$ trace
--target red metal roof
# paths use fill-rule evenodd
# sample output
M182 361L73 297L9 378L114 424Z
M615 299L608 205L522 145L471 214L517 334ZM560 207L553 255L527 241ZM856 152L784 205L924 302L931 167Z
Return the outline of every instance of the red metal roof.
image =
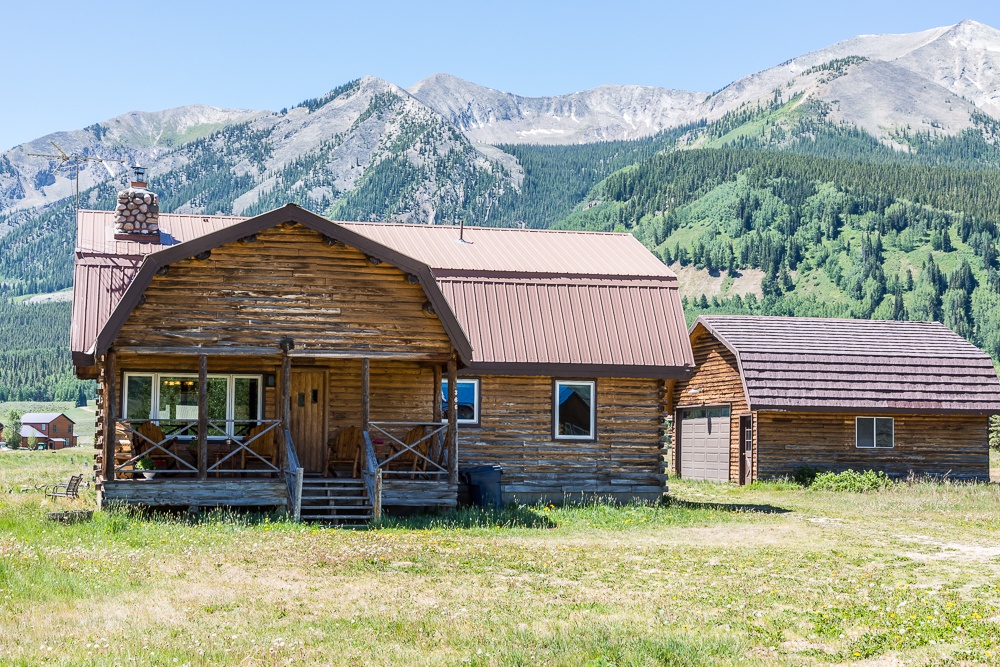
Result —
M429 270L472 347L469 369L518 373L618 375L676 377L694 366L678 293L676 276L631 235L466 227L461 241L456 227L370 223L332 222L313 216L303 220L328 234L340 229L372 242L371 247L394 251L402 264L412 260ZM90 364L95 340L136 275L145 256L225 229L248 219L218 216L160 215L161 245L114 240L112 212L80 211L74 297L72 348L76 365Z
M694 361L687 338L679 296L673 283L654 279L568 279L453 277L438 280L441 290L464 330L470 333L473 356L470 370L485 369L500 372L506 364L541 364L556 372L568 372L577 375L598 371L603 367L630 367L632 373L642 375L641 368L693 367Z
M78 254L94 254L118 256L143 256L170 246L178 244L235 224L247 219L233 216L214 216L175 214L161 214L159 218L161 231L159 243L139 243L129 240L115 240L114 235L114 213L109 211L97 211L83 210L78 212L77 244L76 249Z
M1000 383L990 357L940 323L754 316L701 316L690 329L693 337L701 326L731 350L737 359L750 406L752 410L822 410L952 412L1000 413Z
M377 223L336 222L346 228L407 255L429 266L439 274L448 271L476 271L510 273L538 273L568 275L649 277L677 278L675 274L630 234L473 227L466 227L460 241L458 228L453 226Z

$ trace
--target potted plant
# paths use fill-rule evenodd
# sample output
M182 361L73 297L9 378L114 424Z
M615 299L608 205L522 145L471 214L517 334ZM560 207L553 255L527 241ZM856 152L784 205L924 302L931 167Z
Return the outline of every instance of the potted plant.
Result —
M148 480L154 479L155 475L156 465L153 459L149 455L145 455L135 462L135 470L140 471L144 478Z

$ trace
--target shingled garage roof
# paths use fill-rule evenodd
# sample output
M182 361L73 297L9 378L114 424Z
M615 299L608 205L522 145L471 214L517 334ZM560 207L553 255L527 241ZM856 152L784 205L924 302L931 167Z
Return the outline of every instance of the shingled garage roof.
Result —
M990 357L940 323L753 316L700 316L691 328L692 335L702 326L736 355L751 410L854 411L861 412L1000 413L1000 383Z
M297 221L397 266L417 273L446 326L467 369L491 372L668 377L684 376L694 365L684 325L675 275L630 235L466 227L460 241L457 227L329 221L292 204L255 218L160 215L161 236L176 243L167 246L113 241L112 212L80 212L72 341L75 365L92 364L131 310L129 300L140 296L156 264L168 263L227 242L284 219Z

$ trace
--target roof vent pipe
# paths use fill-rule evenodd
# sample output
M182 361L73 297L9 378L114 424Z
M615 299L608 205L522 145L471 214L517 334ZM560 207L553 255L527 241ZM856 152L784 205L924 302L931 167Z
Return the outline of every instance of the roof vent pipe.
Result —
M133 166L134 176L129 188L118 193L115 221L115 237L154 243L159 242L159 207L158 196L147 189L146 174L145 167Z
M458 242L465 244L470 244L473 242L466 241L464 238L464 219L459 221L459 235Z

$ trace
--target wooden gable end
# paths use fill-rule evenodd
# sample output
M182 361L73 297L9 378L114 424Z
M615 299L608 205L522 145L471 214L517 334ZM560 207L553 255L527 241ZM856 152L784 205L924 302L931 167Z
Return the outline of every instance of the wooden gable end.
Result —
M677 419L679 410L704 406L729 406L730 413L730 481L739 482L740 456L739 446L740 438L740 416L750 414L737 359L731 350L702 326L698 325L691 333L691 343L696 367L690 378L678 381L675 387L673 402L675 418L672 430L672 440L676 443L678 438ZM675 455L678 450L675 446L671 451L673 469L679 472L680 464Z
M441 321L424 307L429 302L422 287L405 272L386 263L373 263L360 251L340 244L329 245L321 234L301 225L278 226L259 232L252 242L233 242L213 249L206 259L190 258L172 263L163 274L155 276L145 292L143 302L129 316L113 344L119 349L204 347L215 348L276 347L282 337L294 340L295 350L338 353L354 356L448 357L453 348Z
M732 406L733 414L749 411L736 356L725 345L699 324L692 333L691 340L695 363L695 370L690 378L678 381L675 391L675 407L727 404Z

